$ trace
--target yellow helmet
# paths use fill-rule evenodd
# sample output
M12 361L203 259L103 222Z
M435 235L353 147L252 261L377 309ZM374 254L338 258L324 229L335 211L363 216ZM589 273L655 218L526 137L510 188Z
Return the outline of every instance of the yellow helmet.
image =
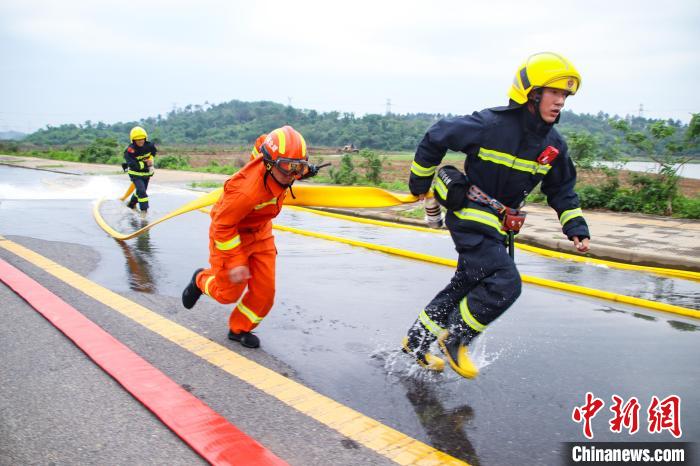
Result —
M572 95L576 93L581 83L581 76L571 62L562 56L551 52L542 52L530 56L518 69L508 94L511 99L520 104L528 102L528 95L533 89L547 87L561 89L567 91Z
M138 139L147 139L148 137L147 132L143 128L139 126L136 126L131 129L130 134L130 138L131 142L133 142Z

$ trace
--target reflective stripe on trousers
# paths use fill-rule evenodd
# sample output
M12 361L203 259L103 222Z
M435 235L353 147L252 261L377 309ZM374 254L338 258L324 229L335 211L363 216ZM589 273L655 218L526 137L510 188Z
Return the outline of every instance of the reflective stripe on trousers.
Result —
M450 282L425 308L419 317L424 326L433 333L427 322L438 328L444 328L450 331L470 338L482 331L512 305L521 292L521 279L515 264L500 241L482 235L482 241L469 248L465 249L459 255L457 268Z

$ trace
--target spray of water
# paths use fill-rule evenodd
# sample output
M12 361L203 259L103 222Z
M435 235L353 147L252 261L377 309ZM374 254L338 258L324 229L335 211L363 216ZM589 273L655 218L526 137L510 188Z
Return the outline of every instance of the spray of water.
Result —
M483 334L474 340L473 344L469 347L472 360L477 367L481 370L499 359L504 352L505 348L504 346L496 350L487 350L488 342L488 334Z
M40 185L25 186L6 183L0 183L0 199L5 200L72 200L108 198L119 198L126 190L129 185L129 180L125 177L116 179L112 177L100 176L59 176L40 180ZM156 185L150 185L148 191L150 193L187 193L191 195L191 191L175 187Z
M123 194L128 185L125 180L115 180L105 177L85 177L68 176L41 180L41 186L17 186L0 182L0 198L7 200L63 200L94 199L102 197L109 197L116 198Z
M445 380L447 374L428 370L420 366L408 355L403 352L400 348L394 347L379 346L370 354L370 358L377 362L385 372L388 378L394 382L409 379L425 382L437 383ZM436 347L432 350L440 352Z

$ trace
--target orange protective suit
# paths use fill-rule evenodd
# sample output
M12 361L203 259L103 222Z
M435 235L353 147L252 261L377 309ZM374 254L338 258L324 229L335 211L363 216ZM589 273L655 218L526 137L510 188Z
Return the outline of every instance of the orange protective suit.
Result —
M198 288L221 304L228 304L238 302L229 319L229 327L234 333L249 332L256 327L272 308L275 291L275 265L277 253L272 232L272 219L280 213L287 189L277 183L271 175L267 176L262 157L250 162L225 183L223 193L211 211L210 240L210 268L199 273L196 280ZM248 265L252 278L241 284L232 283L229 278L229 271L239 265ZM247 292L239 300L247 286Z

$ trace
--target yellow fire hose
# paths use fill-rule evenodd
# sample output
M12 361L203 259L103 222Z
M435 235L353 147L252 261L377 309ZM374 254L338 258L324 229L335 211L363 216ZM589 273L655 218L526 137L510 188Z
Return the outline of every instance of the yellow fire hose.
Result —
M318 186L299 186L295 191L296 199L288 198L293 206L306 205L342 207L359 207L371 203L375 206L388 206L417 200L414 196L398 195L376 188L363 188L356 192L354 187ZM522 275L524 282L599 298L625 303L700 319L700 312L679 306L598 290L530 276ZM195 210L201 210L215 203L223 190L220 188L187 203L169 214L130 234L123 234L111 228L101 216L99 209L104 199L98 200L93 209L93 214L97 222L108 234L116 239L125 240L138 236L156 225L176 216ZM456 267L455 260L344 238L278 225L274 225L276 229L334 241L401 256L449 266ZM371 198L366 202L363 201L363 197ZM346 195L349 196L345 200L341 199Z
M354 187L299 185L294 189L296 200L287 195L285 204L304 211L320 215L367 224L441 234L446 234L446 231L417 226L357 217L305 208L300 206L315 206L347 208L378 207L386 207L415 202L419 199L412 195L393 193L379 188L369 187ZM516 243L518 249L548 257L626 270L637 271L690 280L700 281L700 273L691 271L664 268L623 263L544 249L533 246ZM202 199L212 204L206 203L200 206L188 208L189 204L129 235L121 235L116 239L130 239L143 233L155 225L175 216L213 204L221 193L222 187L206 195ZM125 200L134 190L133 182L120 199ZM208 196L214 196L213 200Z
M300 185L294 188L295 199L286 195L285 205L306 206L319 206L349 208L360 207L385 207L414 202L418 199L416 196L393 193L379 188L369 187L350 187L306 185ZM123 234L111 228L104 220L99 212L100 206L105 199L100 199L93 208L93 212L96 222L109 234L116 239L123 240L134 238L149 230L156 225L169 219L191 211L200 209L215 204L224 188L218 188L188 203L140 229L128 234ZM120 200L124 200L133 192L134 188L133 182Z
M121 201L125 201L134 191L135 189L135 185L132 183L130 183L129 187L128 187L126 192L120 198Z
M97 201L93 207L93 214L96 221L100 227L112 237L119 240L127 240L133 238L142 234L154 227L154 226L172 218L188 212L212 205L217 200L220 195L221 190L213 191L185 204L174 211L150 223L144 227L129 234L124 234L117 231L110 227L103 218L100 213L100 206L106 200L103 198Z
M674 305L604 291L532 276L521 274L523 282L608 300L686 316L700 319L700 311ZM275 229L356 246L378 251L390 254L457 268L457 260L449 259L381 245L320 233L279 225L272 225Z
M599 259L540 248L533 246L516 243L515 247L519 249L548 257L585 263L600 265L612 268L652 273L677 278L700 281L700 273L691 271L664 268L624 263ZM405 229L443 235L449 234L446 230L436 229L387 221L384 221L323 211L315 209L296 206L290 207L291 209L312 213L318 215L361 223L394 228Z

